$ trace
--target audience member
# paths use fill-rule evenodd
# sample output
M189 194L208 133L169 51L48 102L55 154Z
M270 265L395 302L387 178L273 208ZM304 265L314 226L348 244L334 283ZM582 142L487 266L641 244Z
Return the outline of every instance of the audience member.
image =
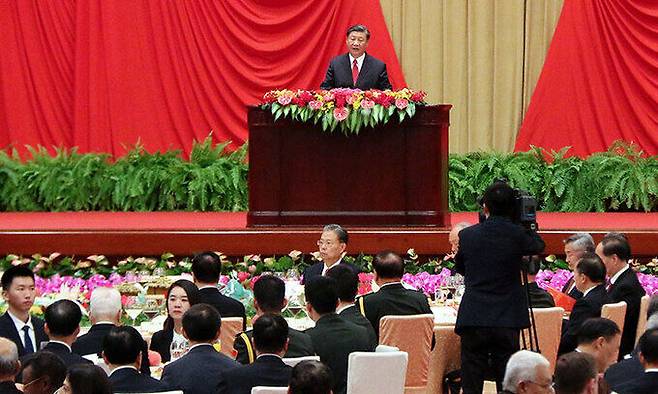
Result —
M291 394L332 394L333 381L331 370L326 365L319 361L309 360L307 361L302 361L293 368L288 393Z
M310 266L305 269L302 278L302 284L318 276L323 276L330 268L339 264L343 264L358 273L358 269L354 266L343 261L343 256L346 250L348 242L348 233L344 228L337 224L325 225L323 229L320 240L317 241L321 261Z
M250 394L253 387L260 386L280 387L288 386L292 368L282 361L282 356L286 353L288 344L288 324L282 316L277 314L264 314L257 319L253 326L253 342L256 349L257 357L254 363L229 370L224 373L225 379L219 393L240 394Z
M451 246L451 255L454 259L454 257L458 251L459 245L459 232L465 228L471 226L471 223L467 222L459 222L453 226L449 234L449 242Z
M616 323L611 320L604 318L590 318L583 323L578 331L576 351L586 353L592 355L596 362L597 372L602 373L606 371L608 367L616 362L621 336L620 330Z
M142 360L143 340L139 332L134 328L129 326L113 327L103 340L103 359L110 369L109 379L113 392L124 393L145 393L165 391L169 388L166 384L139 372L140 366Z
M16 343L6 338L0 337L0 394L19 394L23 392L16 388L15 381L15 375L19 372L21 364L19 360L18 348Z
M556 394L597 394L598 392L596 361L590 354L577 352L573 352L562 355L557 361L554 376L554 387Z
M285 298L285 284L283 280L272 275L261 275L253 286L254 302L254 306L256 313L251 322L255 322L261 316L266 313L275 314L281 314L282 309L286 306L287 302ZM288 327L288 347L284 357L290 358L315 355L311 339L306 333ZM242 364L248 364L255 362L255 354L252 343L253 330L249 330L237 335L233 345L236 352L236 360Z
M67 368L62 359L54 354L47 351L40 351L27 356L23 364L22 373L23 387L22 389L25 394L53 394L62 386L67 372Z
M112 387L107 375L99 366L79 364L70 368L62 387L56 394L112 394Z
M221 294L218 288L218 284L221 273L221 262L219 256L213 252L204 252L194 256L192 263L192 270L194 281L199 290L199 302L211 305L218 311L221 317L241 317L243 320L243 330L246 330L246 315L244 305L239 301Z
M585 253L581 259L577 264L574 273L574 279L577 288L583 293L583 297L577 300L567 321L563 323L563 331L558 353L562 354L570 352L576 348L577 342L577 333L584 321L593 317L600 317L602 306L610 301L605 288L605 267L598 256L593 253Z
M564 246L565 258L570 270L574 272L578 262L585 253L594 253L595 249L595 245L592 236L588 233L576 233L564 240ZM582 297L582 293L576 288L573 275L571 277L562 288L562 292L577 300Z
M390 251L385 251L378 254L373 260L374 280L380 288L378 292L367 294L359 299L359 308L370 322L379 338L379 325L381 317L391 315L403 315L432 314L427 298L423 293L403 287L401 280L404 273L404 264L401 257Z
M342 265L336 265L326 272L326 276L334 278L337 284L337 290L339 302L336 312L340 317L357 325L361 326L367 330L373 347L377 347L377 336L371 323L359 310L355 304L355 299L358 292L359 280L358 275L351 269Z
M45 325L44 329L50 340L43 349L56 355L63 361L67 368L76 364L87 364L92 362L73 352L71 346L76 339L80 331L80 322L82 317L82 313L79 305L72 301L66 299L62 299L54 302L46 308L45 315Z
M315 351L320 357L321 361L328 365L333 373L334 387L334 393L338 394L345 393L346 389L348 358L350 353L357 351L374 351L366 329L340 318L335 312L338 302L338 298L335 279L321 276L308 281L305 286L306 306L309 317L316 322L315 327L311 328L306 331L312 339Z
M20 357L38 351L41 343L49 340L43 328L44 324L43 320L30 316L30 310L33 305L36 296L34 274L26 265L17 265L7 269L2 276L1 282L2 286L2 295L8 306L7 311L0 318L0 336L7 338L15 343Z
M525 350L520 350L513 354L509 359L507 363L503 383L503 393L552 393L552 381L549 361L541 354Z
M173 283L169 288L166 295L166 307L168 315L164 323L163 329L153 334L150 345L150 349L159 353L163 362L169 362L171 358L170 350L173 342L176 345L181 345L187 343L187 339L182 335L182 319L185 312L192 306L199 302L199 296L197 286L188 280L180 279Z
M219 339L221 327L221 318L216 309L210 305L201 303L191 307L183 316L183 333L191 345L189 351L181 358L165 366L161 380L168 385L182 390L187 394L213 394L217 393L224 379L223 373L240 365L225 355L216 351L212 345Z
M529 256L528 262L528 266L526 271L526 275L528 284L528 292L531 308L549 308L555 306L555 301L549 292L539 287L536 281L536 276L541 268L541 258L537 255Z
M620 394L654 394L658 393L658 329L653 329L644 333L640 338L639 343L639 358L644 368L644 374L638 378L618 386L615 391Z
M636 272L629 266L628 261L631 257L631 249L627 239L622 233L608 233L597 246L596 252L604 264L610 281L607 289L611 303L625 301L627 305L619 355L621 359L633 350L640 310L641 298L645 295L645 291L639 282Z

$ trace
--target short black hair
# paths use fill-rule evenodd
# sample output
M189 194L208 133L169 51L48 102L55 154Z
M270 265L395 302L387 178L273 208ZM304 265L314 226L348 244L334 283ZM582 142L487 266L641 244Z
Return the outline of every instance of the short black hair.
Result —
M23 377L27 368L31 368L30 378L34 381L45 376L48 378L50 387L56 389L62 386L63 382L66 378L67 368L66 366L60 357L48 351L39 351L24 358L22 368ZM22 383L30 383L25 381Z
M44 317L49 330L54 336L63 337L72 335L79 326L82 317L82 313L79 305L72 301L67 299L63 299L54 302L46 308Z
M253 337L255 348L261 353L278 353L284 349L288 336L288 325L286 321L281 315L269 313L267 313L260 316L253 324Z
M348 37L351 32L357 32L364 33L366 34L366 38L368 41L370 37L370 33L368 29L365 25L361 24L357 24L349 27L346 33L346 37L347 35Z
M594 253L586 252L579 261L576 266L576 271L588 277L592 281L596 283L604 283L606 276L606 270L605 266L599 256Z
M34 279L35 277L33 271L30 269L28 264L19 264L21 265L12 266L7 269L2 276L0 281L2 285L3 290L8 290L12 283L14 278L19 277L28 277Z
M325 275L336 280L338 298L344 302L354 302L355 299L358 292L359 279L357 274L349 267L343 264L336 264L327 271Z
M335 233L339 241L340 242L346 244L348 243L349 237L347 230L345 229L341 226L337 224L330 224L323 227L323 231L321 232L328 232L330 231Z
M105 373L99 366L88 364L79 364L70 366L67 377L72 389L73 394L85 393L86 394L112 394L112 390L107 373Z
M197 342L210 342L214 340L221 326L221 317L218 311L212 305L201 303L190 307L183 316L182 323L189 340Z
M621 333L620 329L614 321L606 318L590 318L585 321L577 331L577 341L578 345L591 343L600 337L604 337L606 341L610 341L612 338Z
M112 328L103 340L102 347L103 352L109 363L117 365L129 365L135 363L141 352L144 346L144 341L140 333L134 327L128 326L120 326Z
M285 283L282 279L270 274L266 274L259 277L253 287L253 292L255 300L262 311L272 313L280 313L284 305L285 293Z
M554 376L555 392L561 394L577 394L582 393L590 380L597 377L597 371L596 362L593 356L587 353L581 352L571 352L561 356L556 363Z
M638 343L640 352L644 358L648 363L658 363L658 329L653 329L651 330L647 330L640 338Z
M313 360L306 360L297 364L292 370L289 387L289 394L329 394L332 392L333 382L332 372L328 366L319 361Z
M218 283L221 273L221 262L219 256L213 252L203 252L194 256L192 260L192 271L196 280L205 283Z
M515 193L511 186L504 182L496 182L485 190L482 201L486 206L491 216L496 216L511 217L514 210L515 198Z
M307 281L305 285L305 296L308 303L320 314L332 313L336 310L338 299L336 279L324 276L319 276Z
M392 251L382 251L375 256L372 264L374 270L380 278L389 279L397 279L402 277L404 273L404 263L401 257Z
M606 256L610 256L616 254L618 258L625 261L631 259L631 250L629 242L625 235L621 233L612 232L605 235L601 242L602 246L602 253Z

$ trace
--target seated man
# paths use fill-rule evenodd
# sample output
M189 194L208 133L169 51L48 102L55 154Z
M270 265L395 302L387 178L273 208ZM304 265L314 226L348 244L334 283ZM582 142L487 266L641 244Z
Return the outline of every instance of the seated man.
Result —
M47 351L40 351L27 357L22 367L23 392L26 394L54 394L62 385L67 373L67 367L59 357Z
M588 233L575 233L564 240L565 259L568 264L571 271L574 272L578 262L585 253L593 253L595 250L595 245L592 236ZM582 297L582 293L575 286L573 274L562 288L562 292L577 300Z
M332 278L322 276L313 279L306 283L305 288L306 306L309 317L317 324L306 331L311 338L316 352L320 357L321 361L327 365L332 371L334 380L334 394L346 393L347 371L349 354L356 351L374 351L366 329L356 325L341 318L335 313L338 302L338 297L336 289L336 281Z
M336 312L341 318L363 327L367 330L372 344L373 348L377 346L377 336L370 322L357 308L355 304L355 299L358 292L359 279L356 273L351 269L341 265L337 265L327 271L326 276L336 279L339 302Z
M557 361L554 376L554 386L556 394L597 394L598 392L596 363L593 357L586 353L572 352L561 356Z
M597 372L602 373L606 371L608 367L616 362L621 336L620 330L616 323L611 320L604 318L590 318L583 323L578 331L576 351L586 353L592 355L596 362Z
M454 258L458 251L459 247L459 232L464 229L471 226L471 223L467 222L459 222L452 227L449 233L449 242L451 246L451 253L446 256L446 257L454 259Z
M630 381L617 387L615 391L620 394L654 394L658 392L658 329L653 330L647 331L640 337L639 344L639 358L646 372L642 376L635 380Z
M319 361L307 360L299 363L293 368L288 393L291 394L332 394L333 381L331 372L326 365Z
M15 377L20 370L20 364L18 350L16 343L6 338L0 337L0 393L7 394L19 394L24 393L17 389L15 383Z
M219 393L242 394L250 394L253 387L259 386L282 387L287 387L289 382L292 369L282 361L282 356L286 353L288 342L288 324L280 314L264 314L257 319L253 326L253 341L256 349L257 357L254 363L223 372L225 379Z
M221 294L217 286L221 275L221 262L219 256L213 252L204 252L193 257L192 264L192 270L194 281L199 290L199 302L211 305L218 311L221 317L241 317L243 320L243 330L246 330L246 315L244 305L239 301L227 296Z
M318 276L323 276L332 267L342 264L352 269L358 273L358 268L343 261L343 256L347 247L349 237L347 232L344 228L337 224L325 225L323 229L320 240L317 241L321 261L310 266L305 269L302 278L302 284Z
M43 320L30 316L30 310L33 305L36 296L34 274L27 264L9 267L4 273L1 280L2 288L2 294L8 305L7 312L0 317L0 336L7 338L15 343L20 357L38 351L42 342L46 342L48 339L43 328L44 324Z
M187 394L213 394L217 393L224 379L223 373L231 369L237 368L239 364L225 355L216 351L213 346L220 336L221 324L221 317L215 308L207 304L195 304L183 316L183 333L190 343L189 351L184 356L169 364L164 368L161 380L171 386L182 390Z
M403 315L432 314L427 298L422 292L407 289L402 285L401 280L404 273L404 266L402 258L389 250L380 253L373 259L374 279L380 288L377 292L368 294L359 299L359 308L370 322L379 338L379 322L382 317L390 315Z
M507 362L503 383L503 393L532 393L551 392L552 380L550 370L550 363L545 357L537 353L525 350L520 350L512 355Z
M82 317L82 313L78 304L64 298L53 303L46 308L45 315L45 330L50 340L43 349L56 355L63 361L67 368L73 365L80 364L91 364L91 362L77 354L72 352L71 345L76 339L80 331L80 322Z
M563 330L562 337L560 342L558 354L563 354L573 351L577 345L577 333L584 321L593 317L600 317L602 306L610 301L605 288L605 267L597 255L592 253L586 253L577 264L574 273L574 278L577 288L583 293L583 297L577 300L575 304L568 320L563 323Z
M272 275L262 275L253 286L255 315L251 322L255 323L264 313L280 314L287 302L285 298L285 284L283 280ZM290 358L314 355L313 345L310 337L306 334L300 331L288 327L288 333L289 343L284 357ZM242 364L247 364L255 362L255 354L252 343L252 329L237 335L234 342L234 348L237 353L236 360Z
M541 268L541 259L538 255L534 255L529 258L526 274L528 285L528 293L530 301L530 306L533 308L549 308L555 306L555 301L549 292L539 287L535 280L536 276Z
M113 392L122 393L149 393L167 391L168 387L166 384L139 372L139 370L142 358L143 340L139 333L135 328L128 326L121 327L113 327L103 340L103 359L110 369L109 380L112 386Z

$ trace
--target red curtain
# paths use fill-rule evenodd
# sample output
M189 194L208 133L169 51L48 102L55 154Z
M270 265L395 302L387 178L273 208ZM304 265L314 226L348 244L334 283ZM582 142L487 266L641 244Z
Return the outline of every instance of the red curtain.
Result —
M618 139L635 143L649 155L658 154L658 3L654 0L604 0L594 1L566 0L545 63L516 142L515 151L525 151L532 145L558 150L565 146L572 146L571 154L586 156L594 152L606 150L611 143Z
M108 152L118 156L139 140L150 151L178 148L188 154L193 139L202 140L211 130L216 141L232 140L235 148L247 140L246 105L259 103L264 92L277 88L318 88L331 57L345 52L345 30L354 23L366 23L372 34L368 52L387 63L390 80L396 89L406 86L378 0L236 0L226 1L146 0L118 1L96 0L55 0L49 1L7 0L0 4L0 147L31 145L79 147L81 151Z

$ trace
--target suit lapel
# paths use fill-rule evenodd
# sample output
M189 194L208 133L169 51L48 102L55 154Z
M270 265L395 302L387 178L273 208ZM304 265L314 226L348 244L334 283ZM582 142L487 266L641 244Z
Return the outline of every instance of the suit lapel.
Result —
M356 86L360 85L359 84L366 76L371 64L371 60L370 57L366 52L362 66L358 76Z
M24 348L19 334L15 326L13 321L7 311L1 318L2 323L1 324L5 326L8 333L10 337L8 339L12 340L17 346L19 355L23 354Z

